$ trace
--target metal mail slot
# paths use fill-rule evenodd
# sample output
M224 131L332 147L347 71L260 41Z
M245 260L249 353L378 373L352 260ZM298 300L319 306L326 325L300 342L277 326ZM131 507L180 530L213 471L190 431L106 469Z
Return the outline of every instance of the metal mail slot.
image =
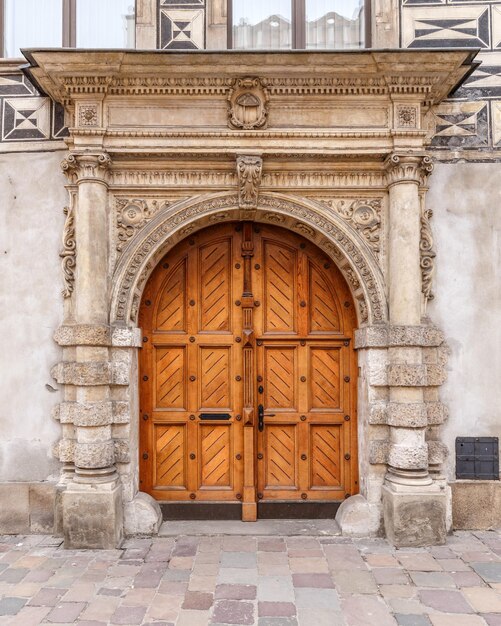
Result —
M201 413L199 416L201 420L217 420L222 421L231 419L231 415L228 413Z

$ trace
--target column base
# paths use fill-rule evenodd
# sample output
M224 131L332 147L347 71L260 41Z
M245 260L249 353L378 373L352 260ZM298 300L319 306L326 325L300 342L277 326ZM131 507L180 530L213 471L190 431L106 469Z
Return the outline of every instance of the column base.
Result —
M409 485L397 485L387 482L382 489L384 526L387 539L396 547L415 547L444 544L446 540L447 498L446 493L436 485L417 485L413 487Z
M61 495L63 522L64 547L71 549L114 549L120 547L123 540L123 521L122 490L119 480L113 482L94 484L70 483Z

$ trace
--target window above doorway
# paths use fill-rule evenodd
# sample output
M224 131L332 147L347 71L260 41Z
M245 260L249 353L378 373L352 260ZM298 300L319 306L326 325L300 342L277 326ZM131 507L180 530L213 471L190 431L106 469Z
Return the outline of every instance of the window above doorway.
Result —
M0 0L0 51L4 58L22 58L20 48L39 47L119 48L133 48L135 44L135 0Z
M299 49L319 50L332 49L358 49L366 47L368 41L367 30L369 0L228 0L229 4L228 48L236 49L259 50L269 49L274 50Z

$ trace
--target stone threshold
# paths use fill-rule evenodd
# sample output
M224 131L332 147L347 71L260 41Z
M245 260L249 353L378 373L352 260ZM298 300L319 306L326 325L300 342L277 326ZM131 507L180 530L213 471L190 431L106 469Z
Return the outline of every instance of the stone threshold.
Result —
M159 530L158 537L193 536L223 536L227 535L250 536L341 536L341 531L334 519L269 520L267 519L254 522L244 522L235 520L189 521L164 521Z

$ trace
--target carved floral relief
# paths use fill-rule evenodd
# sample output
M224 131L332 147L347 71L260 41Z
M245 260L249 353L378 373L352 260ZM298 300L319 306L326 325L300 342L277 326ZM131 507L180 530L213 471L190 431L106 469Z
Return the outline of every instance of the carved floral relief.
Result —
M73 207L64 207L64 212L66 216L62 237L63 247L60 253L63 276L64 287L62 291L64 298L70 297L74 288L74 273L76 265L76 250L75 227L75 219Z
M141 199L131 199L123 197L116 197L116 216L117 238L116 250L121 252L127 243L133 236L140 229L161 209L170 206L171 202L154 200L148 201Z

